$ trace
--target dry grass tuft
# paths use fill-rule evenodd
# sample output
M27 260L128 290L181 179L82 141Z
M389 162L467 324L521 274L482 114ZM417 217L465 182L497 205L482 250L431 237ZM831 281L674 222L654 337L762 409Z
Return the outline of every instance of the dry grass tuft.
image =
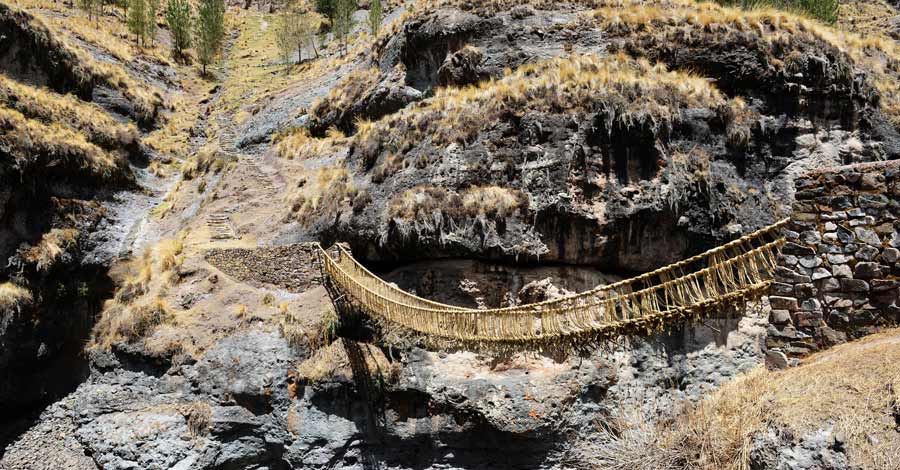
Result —
M328 96L316 100L310 108L309 117L309 127L313 134L318 135L324 134L334 123L344 127L352 123L347 118L350 108L361 102L372 90L378 83L381 76L379 69L372 68L370 69L358 69L349 74L330 90Z
M20 249L20 255L25 263L34 264L39 271L47 271L70 249L76 246L79 233L77 229L53 229L43 235L40 241L36 246Z
M89 347L107 349L118 343L144 340L158 327L172 322L175 317L170 311L162 295L166 288L178 281L178 272L184 261L184 234L180 234L177 238L162 241L145 251L142 256L130 262L129 270L130 274L122 283L112 300L108 301L94 329Z
M325 155L333 151L336 143L332 138L318 138L312 137L307 128L297 128L281 136L277 140L276 150L279 156L286 159L303 158L312 158L318 156Z
M518 190L494 186L472 187L457 193L443 188L430 186L421 186L407 190L392 200L389 207L389 216L397 221L427 223L438 219L459 221L469 218L485 217L489 219L502 219L513 215L518 210L527 211L529 201L526 194Z
M0 314L6 315L7 312L18 311L20 308L29 304L33 301L33 297L31 293L28 289L19 286L10 282L0 283Z
M188 405L180 406L179 411L186 421L189 433L194 439L202 436L208 435L212 419L213 410L209 403L202 401L196 401Z
M333 342L326 347L319 349L308 359L299 364L296 369L297 377L302 381L308 383L316 383L328 381L344 381L349 382L354 380L354 368L364 369L369 375L366 379L370 380L377 377L384 379L390 376L391 368L390 364L380 349L371 344L357 343L347 340ZM359 360L360 364L351 364L355 360ZM355 354L359 354L360 358L354 358Z
M212 171L217 174L226 167L227 163L226 156L222 151L217 142L213 142L204 146L193 156L182 164L181 172L184 179L191 180Z
M123 156L105 150L87 141L83 135L55 122L47 124L28 118L18 111L0 106L0 143L13 158L15 167L23 174L54 176L58 178L79 178L81 182L92 180L100 182L121 183L132 180L132 175Z
M332 217L338 213L341 207L351 207L353 199L359 192L353 181L352 177L346 168L338 167L324 167L319 170L316 178L312 181L305 184L298 192L291 196L291 210L294 218L303 224L309 226L314 222L324 217Z

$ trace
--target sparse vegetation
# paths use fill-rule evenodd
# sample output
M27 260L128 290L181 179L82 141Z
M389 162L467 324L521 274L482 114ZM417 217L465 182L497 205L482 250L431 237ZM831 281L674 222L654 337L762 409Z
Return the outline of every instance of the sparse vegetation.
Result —
M55 122L48 124L26 118L21 112L0 106L0 142L12 157L13 167L23 174L51 176L62 179L77 177L95 181L120 182L130 181L132 176L124 158L119 155L104 150L86 140L83 134L74 131Z
M829 24L837 22L840 3L838 0L715 0L721 4L731 6L737 6L747 9L752 9L770 7L801 14L805 14Z
M303 47L308 44L312 47L316 55L318 55L316 44L316 33L320 21L314 14L302 11L294 7L286 9L279 14L276 21L276 39L284 62L290 62L292 55L296 52L298 65L303 59Z
M839 346L807 358L799 367L772 372L759 368L726 384L719 390L675 418L652 425L639 417L628 416L618 428L605 433L607 442L586 444L576 451L572 464L577 468L613 468L625 470L642 470L646 468L715 470L748 470L753 436L771 429L784 429L797 438L833 423L835 433L843 437L851 462L868 470L895 468L900 464L900 436L896 431L896 423L889 415L894 397L892 391L899 378L894 366L900 358L900 344L897 340L898 329Z
M331 215L336 213L338 208L344 205L350 206L354 197L359 192L348 171L343 168L331 168L327 167L319 170L317 177L313 182L305 185L298 194L292 196L292 211L295 217L304 224L309 224L318 217Z
M201 148L193 158L187 159L182 165L182 175L185 180L190 180L207 173L211 170L218 172L225 168L226 162L217 143L211 143Z
M726 51L746 48L765 61L769 77L746 77L769 87L777 86L782 76L795 78L797 62L814 50L832 57L833 67L825 71L826 76L815 80L831 80L831 87L845 99L869 100L874 95L868 91L873 84L880 97L880 106L896 125L900 123L900 46L881 35L870 35L864 38L828 27L817 21L770 9L743 10L710 3L698 3L691 0L666 0L660 3L650 4L636 0L600 0L593 16L611 39L628 38L623 50L630 54L665 61L678 59L664 51L674 51L674 46ZM861 84L854 83L854 69L866 72L870 80ZM702 72L704 64L679 62L678 66ZM720 81L719 87L740 77L730 76Z
M39 120L46 125L58 124L63 125L70 129L84 133L89 142L107 149L119 149L133 145L138 141L138 132L135 126L122 124L113 118L97 105L79 100L72 95L61 95L45 89L36 88L16 82L0 74L0 103L17 111L27 118Z
M142 256L132 261L130 268L131 275L122 283L113 300L108 301L101 316L94 329L90 347L108 349L119 342L133 342L145 339L159 327L173 321L175 317L161 294L167 286L173 283L177 278L177 272L184 260L184 234L174 239L164 240L144 252Z

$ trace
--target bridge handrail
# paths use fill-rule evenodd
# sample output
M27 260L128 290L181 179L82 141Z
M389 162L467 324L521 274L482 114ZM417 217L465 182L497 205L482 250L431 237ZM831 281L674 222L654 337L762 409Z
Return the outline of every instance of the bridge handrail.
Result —
M359 302L365 310L420 333L464 341L486 342L536 340L568 335L584 334L638 321L661 320L676 313L713 303L720 303L766 286L775 265L775 255L784 238L777 238L754 248L749 242L784 225L785 220L703 253L634 278L562 298L531 304L487 310L469 309L447 305L414 296L380 279L355 260L343 247L339 247L340 262L320 247L324 269L331 279ZM660 276L707 257L709 265L696 271L670 278ZM625 292L615 290L616 286L631 285L659 275L661 282ZM724 257L726 249L741 247L741 253ZM614 295L599 297L598 293Z
M534 309L554 304L559 304L596 295L613 292L623 287L630 286L676 270L694 263L711 257L761 237L785 226L790 220L786 218L766 227L762 228L719 246L685 259L637 276L610 284L599 286L586 291L530 304L489 309L492 312L516 311L526 307ZM476 309L454 306L424 299L383 281L357 261L353 257L344 247L337 245L342 257L346 257L353 265L357 269L374 281L382 283L391 291L401 297L409 299L408 304L420 303L433 306L443 311L454 311L485 312L485 309Z

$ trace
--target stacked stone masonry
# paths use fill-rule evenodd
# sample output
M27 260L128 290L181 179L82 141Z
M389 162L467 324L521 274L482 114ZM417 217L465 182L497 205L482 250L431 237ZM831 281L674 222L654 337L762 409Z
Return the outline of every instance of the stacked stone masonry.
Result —
M802 355L818 349L871 333L886 325L896 325L900 319L898 288L900 282L900 163L895 161L871 164L852 165L813 173L796 181L796 199L769 299L772 310L770 319L769 348L779 348L788 355Z
M240 281L259 286L275 286L293 292L301 292L322 283L320 266L317 254L318 246L314 242L250 249L211 249L206 254L206 260L226 274Z

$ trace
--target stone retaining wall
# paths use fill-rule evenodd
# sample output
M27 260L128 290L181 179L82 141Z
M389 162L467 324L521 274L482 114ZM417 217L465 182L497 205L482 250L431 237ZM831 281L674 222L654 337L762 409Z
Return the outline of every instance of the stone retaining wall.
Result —
M319 261L316 255L317 246L314 242L297 244L249 249L211 249L206 254L206 260L226 274L240 281L255 285L270 285L294 292L302 292L322 283Z
M768 345L790 355L800 355L876 331L881 326L897 324L900 319L898 288L900 276L900 219L900 161L840 167L815 173L796 181L796 201L769 299L772 309Z

